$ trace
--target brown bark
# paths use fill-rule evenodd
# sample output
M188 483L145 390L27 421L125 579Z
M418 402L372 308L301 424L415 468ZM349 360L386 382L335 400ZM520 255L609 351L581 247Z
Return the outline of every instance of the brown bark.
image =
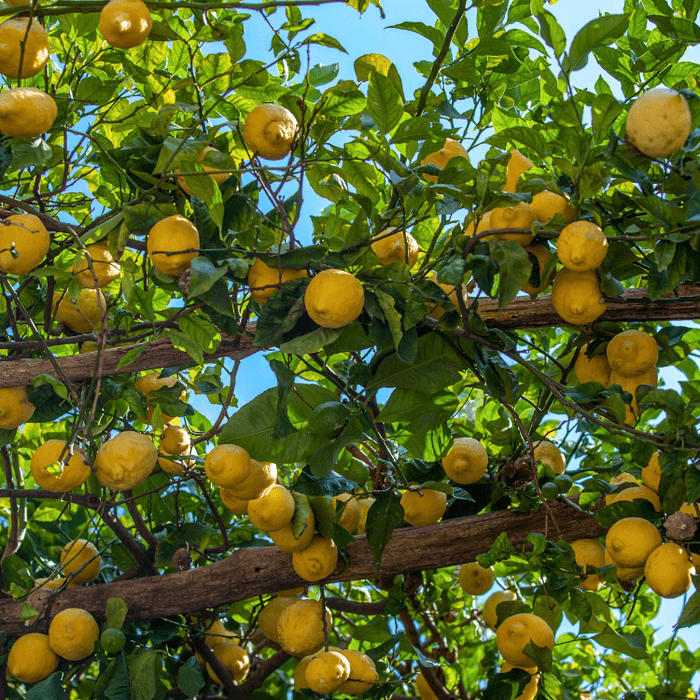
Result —
M137 621L186 614L272 592L307 584L293 572L291 556L274 547L260 548L242 548L223 561L179 573L110 583L63 591L53 598L48 615L42 617L33 628L22 623L20 618L21 602L0 599L0 627L11 636L18 636L32 630L46 632L51 616L68 607L88 609L99 621L104 619L107 600L111 597L122 597L128 605L127 621ZM370 549L364 536L359 536L347 549L350 565L344 569L342 562L325 583L391 576L401 573L439 568L473 561L476 555L487 551L498 536L506 530L514 546L521 546L530 532L545 532L547 525L544 510L523 514L512 511L503 511L448 521L422 528L407 527L396 531L386 547L379 573L375 572ZM601 536L605 531L590 516L560 503L553 503L552 509L565 540Z

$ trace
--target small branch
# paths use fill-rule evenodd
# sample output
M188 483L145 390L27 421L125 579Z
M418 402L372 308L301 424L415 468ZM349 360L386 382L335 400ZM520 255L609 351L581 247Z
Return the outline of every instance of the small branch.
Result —
M132 536L126 528L122 525L120 521L105 510L102 514L102 518L106 525L110 528L136 560L139 565L144 572L152 576L159 576L160 573L141 544L136 540Z

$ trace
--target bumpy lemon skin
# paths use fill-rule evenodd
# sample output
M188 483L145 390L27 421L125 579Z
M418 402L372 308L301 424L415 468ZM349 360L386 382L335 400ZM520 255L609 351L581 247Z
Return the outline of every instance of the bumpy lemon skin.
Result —
M421 699L422 700L437 700L437 696L428 683L421 670L417 675L415 681L416 691Z
M348 679L338 687L337 692L353 695L359 695L369 690L376 681L380 680L373 661L368 655L356 650L339 650L339 653L343 655L348 661L350 665L350 673Z
M460 310L457 293L457 287L444 283L438 283L436 275L432 275L428 279L440 287L454 306L457 311ZM435 306L431 306L427 312L427 316L435 320L439 320L445 312L444 308L436 304ZM466 285L461 285L460 289L463 303L467 308L469 304L468 291Z
M633 329L616 334L607 346L607 357L613 371L619 375L628 376L644 375L658 363L658 344L652 336L642 331Z
M413 491L404 493L401 499L400 503L404 511L404 520L415 527L422 527L434 524L439 521L444 514L446 509L446 496L445 492L424 488L419 492Z
M497 610L498 605L503 602L515 601L517 598L513 591L507 590L505 591L498 591L494 593L485 601L482 613L483 619L486 624L494 632L497 628L498 617Z
M457 483L465 485L477 482L485 475L488 464L488 454L480 442L472 438L463 437L454 439L454 445L442 461L442 465L448 477Z
M240 499L233 494L230 489L224 487L220 487L220 494L222 501L226 508L227 508L234 513L240 515L247 515L248 500L244 500Z
M585 352L581 351L574 365L574 373L579 383L597 382L604 386L608 386L610 382L610 377L612 369L605 354L588 357Z
M90 468L88 459L84 452L75 446L70 455L66 449L66 440L51 439L39 446L32 456L30 464L31 473L38 486L53 492L60 492L65 493L83 484L90 476ZM60 475L53 474L46 468L59 462L64 462L61 466L62 470Z
M214 649L215 653L222 663L232 676L233 680L239 683L244 680L249 670L250 664L249 657L245 649L238 644L228 641L223 641ZM209 663L205 666L210 676L216 683L221 684L221 681L213 670Z
M635 517L621 519L613 524L608 531L605 544L607 552L616 565L631 569L643 567L652 551L663 543L659 530L646 519Z
M461 143L451 138L447 138L444 146L439 150L426 156L421 162L421 166L431 164L443 170L453 158L462 157L469 161L468 151L463 147ZM423 174L423 177L430 182L437 182L438 177L430 174Z
M348 679L351 668L347 658L338 652L329 650L318 654L311 660L306 669L305 677L310 689L317 693L334 693L342 683Z
M163 274L177 277L190 267L191 263L199 254L200 241L199 232L192 222L178 214L165 218L158 222L150 229L147 240L147 252L155 268Z
M552 285L552 295L551 300L556 312L565 321L573 325L586 325L593 322L607 310L607 303L602 300L603 296L596 273L592 271L579 272L566 269L559 271Z
M120 275L120 265L115 262L107 243L97 243L86 246L86 250L82 252L76 258L73 269L74 274L82 286L92 288L106 286ZM90 269L87 259L88 255L91 261L94 274Z
M305 292L304 299L305 308L311 319L321 327L334 329L344 327L356 320L361 314L364 304L364 290L360 282L351 274L342 270L330 269L321 272L312 278Z
M530 613L518 613L506 619L497 629L497 646L505 661L519 667L528 667L532 665L533 661L523 650L530 642L534 642L537 646L553 649L554 643L554 633L547 623L541 618Z
M212 483L230 489L239 486L251 475L251 460L247 451L236 445L218 445L209 452L205 459L205 472Z
M630 568L623 567L617 564L612 558L606 549L605 560L605 565L612 565L616 567L616 573L618 581L631 582L635 581L644 575L644 567Z
M339 502L346 503L341 516L338 521L338 524L352 534L356 529L360 520L360 508L358 503L353 494L348 493L344 493L333 497L332 501L335 511L339 509Z
M268 160L281 160L290 154L297 135L297 121L293 114L282 106L269 103L258 106L252 110L245 120L243 135L245 142L254 153Z
M695 572L695 566L689 555L688 551L676 543L666 543L653 550L647 559L644 572L648 586L661 597L670 599L679 597L688 591L692 583L692 576Z
M50 235L39 218L31 214L16 214L0 220L0 264L0 270L6 274L19 275L28 273L35 269L44 259L50 247ZM13 257L11 248L18 257Z
M20 637L13 645L7 660L7 666L10 673L15 679L23 683L36 683L45 679L55 670L59 662L59 657L51 648L48 635L39 633L29 633Z
M9 78L29 78L38 74L44 67L48 61L49 55L49 45L47 32L39 22L26 17L15 17L0 24L0 73Z
M292 565L298 576L306 581L315 582L324 579L332 574L336 567L338 558L338 550L333 540L325 538L320 535L314 535L310 544L305 549L292 553Z
M302 657L315 653L325 645L323 606L320 601L307 599L297 601L283 610L279 616L276 633L280 645L285 651L293 656ZM325 621L325 627L330 633L332 626L332 615L326 608Z
M418 242L411 234L405 231L396 231L392 226L377 234L372 240L371 247L373 251L383 265L387 265L394 262L403 263L407 263L409 267L413 267L417 261L419 250Z
M558 213L562 215L568 223L572 223L576 214L566 198L552 192L545 190L534 195L530 205L537 217L537 222L546 223Z
M136 47L145 41L152 28L152 22L150 12L146 4L139 0L111 0L103 8L100 14L99 25L100 32L109 45L118 48L126 49Z
M608 249L607 239L602 229L592 222L586 221L575 221L564 228L557 239L557 253L559 260L567 269L581 272L597 269L606 257Z
M547 465L553 470L555 474L563 474L566 469L566 463L562 454L558 447L548 440L541 440L533 445L534 449L533 455L535 459Z
M76 303L66 294L60 291L54 292L53 305L56 321L62 323L76 333L83 334L100 331L103 311L106 310L107 302L100 289L82 288Z
M275 484L265 495L258 499L254 499L248 502L248 516L252 524L262 531L269 532L279 530L291 523L295 508L295 502L291 493L283 485Z
M490 213L489 224L489 229L529 229L536 220L536 214L526 202L521 202L516 205L512 206L499 207L492 209ZM523 233L519 232L509 233L503 232L487 235L483 238L487 240L494 238L513 241L518 243L524 247L530 245L534 237L532 232Z
M575 554L576 563L584 569L584 573L588 565L599 568L605 565L605 558L606 550L600 543L592 539L579 539L571 542L571 546ZM591 574L584 577L583 581L577 585L583 590L599 591L604 582L603 578L598 574Z
M96 621L90 613L82 609L76 608L66 608L60 612L52 619L49 629L49 640L51 647L59 656L70 661L79 661L91 655L94 651L95 644L99 638L100 632Z
M278 644L277 631L277 624L280 616L284 609L298 601L295 597L276 596L262 609L258 617L257 623L260 630L267 638Z
M261 463L251 458L251 468L249 476L242 481L239 485L229 489L229 493L236 498L240 500L249 501L262 497L274 486L277 476L277 469L275 464L271 463Z
M492 568L483 568L476 562L469 562L460 567L458 578L460 588L467 594L476 596L484 594L493 586L494 580L494 574Z
M8 136L27 139L39 136L49 131L53 125L57 115L57 105L51 96L41 90L31 87L18 87L0 92L0 131Z
M660 453L658 452L653 453L648 464L643 468L641 474L643 482L646 486L658 494L662 472L659 462L659 457ZM691 513L695 518L695 511L694 506Z
M102 444L97 453L94 464L97 469L96 475L99 482L109 489L122 491L134 488L144 481L151 473L157 462L158 451L151 439L146 435L132 431L124 431Z
M281 269L273 268L265 264L262 260L258 258L254 262L249 270L247 278L252 298L261 305L265 305L268 299L277 288L277 286L291 280L307 277L308 273L302 269Z
M101 570L101 558L96 547L88 541L83 539L77 539L70 543L61 551L60 560L61 568L66 577L75 574L71 578L71 583L76 583L81 584L88 583L96 579Z
M23 386L16 386L12 387L4 387L0 388L0 428L6 430L13 430L30 419L33 415L35 409L34 405L30 403L27 393L27 388Z

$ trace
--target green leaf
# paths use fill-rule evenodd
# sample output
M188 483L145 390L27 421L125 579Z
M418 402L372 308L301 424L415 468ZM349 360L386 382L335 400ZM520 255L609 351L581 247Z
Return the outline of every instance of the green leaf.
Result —
M625 632L617 631L608 625L606 625L606 629L591 639L605 648L620 652L635 659L644 659L649 657L646 648L646 638L643 633L635 628L636 632Z
M688 44L695 44L700 43L700 28L696 23L686 19L675 17L668 17L660 15L650 15L646 18L655 24L661 33L665 36L675 41Z
M295 508L291 524L293 537L298 538L302 533L306 526L306 522L311 512L311 508L309 500L306 495L295 490L291 492L295 502Z
M44 680L33 685L23 696L25 700L64 700L68 697L62 685L61 680L62 675L61 672L55 672Z
M678 628L686 628L700 624L700 576L694 576L693 580L696 590L687 602L684 607L676 626Z
M107 600L106 609L106 621L103 626L103 631L110 628L121 629L125 621L128 610L128 605L122 598L116 597L112 597Z
M606 506L596 511L593 515L598 524L605 528L609 528L616 522L621 519L631 517L640 517L655 522L656 518L653 508L649 502L644 500L638 500L633 502L627 501L619 501Z
M375 570L379 571L383 552L395 528L401 525L404 521L404 511L394 491L380 492L368 511L366 525L367 538L372 554Z
M136 654L130 655L126 659L131 689L131 696L132 700L153 700L156 693L156 664L160 665L160 660L158 656L161 652L155 649L147 649Z
M529 280L532 270L532 264L527 253L521 245L514 241L491 239L489 243L493 258L499 267L499 279L498 292L499 308L502 309L514 299L517 294Z
M523 653L525 654L533 660L540 671L549 672L552 670L552 651L546 647L540 647L531 641L523 649Z
M618 15L607 15L599 17L589 22L577 33L572 42L566 66L570 71L578 71L587 65L589 53L594 50L613 43L625 33L629 24L629 15L625 14Z
M198 662L195 656L191 656L178 670L176 680L178 688L189 698L194 698L204 686L206 683L203 676Z
M280 344L280 349L282 353L295 354L302 356L318 352L327 345L335 341L343 334L345 329L329 329L320 327L311 332Z
M321 536L329 539L333 537L334 531L334 524L335 510L330 496L309 496L309 503L311 508L314 513L316 524L316 528Z
M256 328L255 345L263 347L277 344L286 333L292 330L302 316L306 313L303 301L304 291L310 280L305 279L290 281L272 293L259 317Z
M397 126L404 113L401 97L389 78L374 70L370 75L367 99L367 109L381 134L386 134Z
M353 638L362 641L366 641L374 643L380 643L390 639L392 635L388 625L387 617L383 615L375 615L369 623L363 626L358 626L353 629Z
M339 63L334 63L332 64L319 64L314 66L309 72L309 80L311 84L317 86L325 84L335 79L339 72Z
M412 649L415 654L419 664L427 668L436 668L441 666L440 662L425 656L420 649L413 645L412 644Z
M322 98L320 113L326 116L331 117L340 118L352 115L358 114L364 110L366 106L366 98L362 92L354 87L350 89L345 89L338 86L327 91Z
M46 374L39 374L33 380L33 386L36 388L44 384L49 384L57 395L64 399L68 398L68 389L64 384L50 375Z
M277 389L278 393L277 397L278 401L277 415L273 432L273 438L278 439L286 437L296 433L296 430L289 419L287 412L287 406L290 393L293 389L296 376L285 364L277 360L270 360L269 364L276 376L278 384Z
M564 31L555 18L550 12L541 9L536 15L536 19L540 26L540 35L547 45L553 49L558 59L561 55L566 47L566 36Z
M148 346L148 343L145 342L141 344L134 347L127 352L120 360L117 366L117 369L120 369L129 365L137 359Z
M398 348L403 335L401 320L401 316L395 307L395 301L392 296L384 292L378 288L374 288L374 294L383 312L388 325L396 348Z
M12 170L18 170L34 167L42 167L51 162L53 155L52 149L41 136L33 139L12 139L11 147L12 149Z
M301 45L316 44L336 49L345 53L347 52L340 43L334 38L324 33L317 33L305 39Z
M623 107L614 96L604 93L596 96L592 106L592 118L594 138L596 143L603 141L607 138L614 122L623 113Z
M502 532L496 539L494 543L486 554L477 555L476 559L481 567L488 568L499 562L507 560L516 553L515 549L509 540L507 532Z
M132 700L129 679L129 675L125 657L123 652L120 652L116 659L116 663L109 682L103 694L107 700Z
M349 480L333 472L320 479L316 478L312 473L305 468L299 475L292 487L293 490L309 496L335 496L344 493L352 492L356 486L355 482Z
M228 272L228 266L216 267L212 261L202 255L198 255L192 262L190 268L190 285L188 295L189 298L197 297L211 289L214 284Z

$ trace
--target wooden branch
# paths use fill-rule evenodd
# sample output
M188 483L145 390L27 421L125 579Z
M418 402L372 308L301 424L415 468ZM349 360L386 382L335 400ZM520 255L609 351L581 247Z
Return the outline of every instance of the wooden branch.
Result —
M51 617L68 606L87 609L99 621L104 620L107 600L111 597L122 597L128 605L127 621L138 621L191 613L276 591L308 584L295 574L291 564L291 555L273 547L258 548L241 548L223 561L178 573L89 586L63 591L54 596L48 612L33 627L25 625L20 618L22 603L11 600L0 600L0 627L14 638L30 631L46 632ZM465 518L451 520L422 528L408 527L397 530L386 547L379 572L375 571L370 550L365 536L359 536L348 547L349 566L344 569L342 562L325 583L376 578L461 564L473 560L477 554L486 553L500 533L507 531L514 546L521 546L530 532L544 532L547 526L545 512L523 514L508 510ZM552 503L552 510L560 525L563 537L568 541L601 536L606 532L587 514L560 503Z

